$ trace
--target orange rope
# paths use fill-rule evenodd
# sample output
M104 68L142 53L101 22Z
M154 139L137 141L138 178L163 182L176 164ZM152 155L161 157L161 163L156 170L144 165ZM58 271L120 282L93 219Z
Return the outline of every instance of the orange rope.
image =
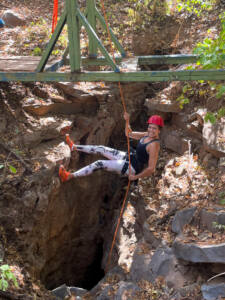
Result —
M128 180L128 185L127 187L125 196L123 201L122 206L118 220L111 247L108 258L106 267L106 271L108 271L110 265L113 248L114 248L117 235L121 220L124 210L128 194L130 186L130 180L128 176L129 182ZM107 29L108 36L110 44L111 51L113 58L115 64L115 58L113 50L112 42L110 33L108 21L104 4L104 2L105 1L101 0L102 11L103 11ZM120 82L118 82L118 85L120 93L122 103L124 112L125 113L127 112L126 107L125 100L122 87ZM129 161L129 175L131 174L131 170L130 151L130 145L129 136L127 136L128 153ZM128 129L129 122L130 121L126 120L126 129Z
M54 0L53 16L52 21L52 33L53 33L57 24L58 12L58 0Z

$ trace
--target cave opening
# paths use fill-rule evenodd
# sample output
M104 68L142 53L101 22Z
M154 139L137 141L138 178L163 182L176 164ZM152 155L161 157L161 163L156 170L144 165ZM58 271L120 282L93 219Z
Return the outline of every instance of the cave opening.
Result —
M92 264L88 266L86 272L85 272L83 280L81 284L81 287L88 290L92 289L95 285L97 285L100 280L105 276L105 273L101 266L103 255L103 241L99 241L97 245L95 245L96 249L96 251Z
M112 224L115 220L114 214L118 212L125 192L124 186L127 186L127 178L118 178L118 175L105 172L100 172L94 176L76 180L76 186L72 180L68 184L62 186L52 202L52 207L49 211L47 219L43 219L45 223L46 234L53 232L54 236L48 240L44 239L37 242L42 245L39 254L40 260L43 261L43 266L40 271L40 279L44 286L49 290L54 290L63 285L69 287L82 288L86 290L90 290L98 284L105 275L105 268L104 264L107 255L106 251L110 247L112 240ZM59 221L63 221L63 226ZM49 227L46 227L47 223Z

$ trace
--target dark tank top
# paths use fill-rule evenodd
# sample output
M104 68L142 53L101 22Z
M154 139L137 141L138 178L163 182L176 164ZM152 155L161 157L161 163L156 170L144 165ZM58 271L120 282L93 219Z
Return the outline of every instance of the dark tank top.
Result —
M149 159L149 155L147 151L146 152L146 147L150 144L154 142L160 142L160 140L159 139L155 139L150 141L146 143L143 143L143 142L146 137L143 137L139 142L136 149L135 154L134 152L132 156L131 154L131 163L134 168L136 172L136 174L140 173L144 168L146 164L148 164Z
M149 155L147 151L146 152L146 147L150 144L154 142L160 142L160 140L158 139L151 140L151 141L146 143L142 143L143 141L146 137L143 137L139 142L136 149L137 150L131 149L130 157L132 166L135 170L136 174L139 174L144 168L146 164L148 164L149 159ZM127 153L127 156L126 161L122 170L121 174L125 174L126 170L128 169L129 163L129 158Z
M146 147L153 142L159 142L159 139L155 139L150 141L151 142L143 143L143 142L146 137L143 137L139 142L136 149L136 155L137 159L140 163L145 165L146 164L148 163L149 159L149 155L147 151L146 152Z

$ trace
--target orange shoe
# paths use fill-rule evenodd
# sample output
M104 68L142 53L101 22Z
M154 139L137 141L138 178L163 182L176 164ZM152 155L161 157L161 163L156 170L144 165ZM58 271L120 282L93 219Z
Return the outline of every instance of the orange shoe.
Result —
M62 164L59 168L59 176L62 182L65 182L69 180L69 176L71 173L66 171L63 165Z
M70 139L69 134L66 134L66 139L65 137L66 142L69 146L71 151L74 151L72 150L76 149L76 147L73 141Z

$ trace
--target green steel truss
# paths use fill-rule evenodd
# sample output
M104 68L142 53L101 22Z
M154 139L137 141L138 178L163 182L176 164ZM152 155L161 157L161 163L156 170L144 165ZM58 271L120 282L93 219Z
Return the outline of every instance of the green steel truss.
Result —
M109 27L111 39L120 55L113 59L106 49L96 33L96 21L98 20L102 27L107 31L107 26L105 20L98 10L96 6L95 0L87 0L87 5L84 15L80 10L78 6L77 0L66 0L65 9L47 46L35 72L0 72L0 81L29 81L50 82L59 81L76 82L85 81L134 82L169 81L211 80L225 80L225 70L207 70L197 71L193 70L177 71L129 71L123 72L119 65L126 60L126 54L123 48ZM140 56L135 58L138 66L144 65L171 64L186 64L196 62L198 56L192 55L158 55L154 56ZM46 64L63 29L66 23L68 26L68 36L69 44L61 60L57 62L50 67L46 68ZM80 40L80 29L83 25L88 34L89 40L89 53L88 57L81 57ZM100 66L107 65L111 67L112 71L84 71L85 66L92 66L90 65ZM65 64L70 64L70 72L66 73L56 71ZM102 56L98 57L98 50L101 52ZM69 54L69 59L66 58ZM129 66L126 68L129 70Z

